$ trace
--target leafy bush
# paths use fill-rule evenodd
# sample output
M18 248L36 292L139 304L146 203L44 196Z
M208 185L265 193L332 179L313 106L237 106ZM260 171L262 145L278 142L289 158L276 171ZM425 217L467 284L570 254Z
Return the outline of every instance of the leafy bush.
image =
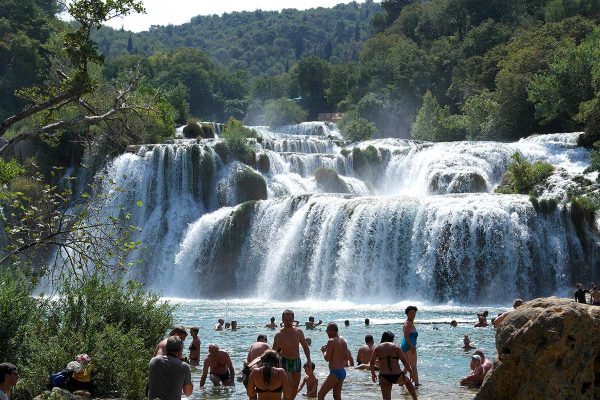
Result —
M358 141L368 140L372 138L376 131L376 128L374 124L366 119L362 118L357 118L345 124L340 127L342 133L345 138L353 142Z
M497 193L512 194L528 194L532 193L535 186L544 182L554 172L554 167L550 164L544 162L538 161L531 163L524 158L519 152L512 154L512 162L508 167L501 184L496 190Z
M286 98L280 98L280 99L268 101L264 107L264 121L271 127L277 127L285 125L295 124L306 121L307 116L307 112L294 102Z
M25 173L25 169L14 159L7 162L0 158L0 186L9 184L12 181L18 176Z
M249 165L255 165L256 159L254 148L249 143L247 139L250 138L256 138L257 134L255 130L246 127L239 121L231 117L224 127L222 135L226 142L228 151L227 150L228 155L240 161Z
M202 134L202 129L200 125L198 124L198 120L194 119L189 119L185 127L183 129L183 134L185 138L196 138Z
M22 372L20 386L32 393L39 393L44 387L47 377L52 373L63 369L77 354L85 352L93 358L92 377L98 396L144 399L147 365L155 345L173 323L171 306L160 302L158 296L146 294L140 284L132 282L104 281L95 275L82 282L73 281L64 283L54 300L44 303L42 314L33 314L36 318L28 325L28 336L20 344L22 357L17 361Z
M444 141L461 140L465 138L466 134L463 125L462 118L454 115L450 115L449 107L440 105L437 99L433 96L431 92L427 91L423 99L423 104L416 117L411 129L411 137L418 140L437 141Z

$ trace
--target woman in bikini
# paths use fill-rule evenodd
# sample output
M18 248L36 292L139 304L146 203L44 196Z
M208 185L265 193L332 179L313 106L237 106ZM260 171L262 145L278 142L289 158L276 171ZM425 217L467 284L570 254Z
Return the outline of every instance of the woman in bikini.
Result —
M417 365L417 353L416 349L418 333L414 324L414 320L416 315L417 310L417 306L409 306L404 310L407 317L406 321L404 322L403 333L403 337L401 345L401 350L405 353L412 370L410 377L415 386L420 386Z
M262 367L253 369L250 375L247 388L247 394L249 398L256 398L259 400L278 400L282 399L282 395L286 398L292 398L292 391L289 384L285 370L279 367L279 359L277 353L273 350L267 350L261 357Z
M383 333L380 344L374 348L370 364L372 377L373 382L377 382L376 370L375 365L378 361L380 370L379 373L379 383L383 400L391 400L392 385L396 384L405 385L414 400L417 399L416 391L410 379L406 375L406 371L412 375L412 371L404 353L398 345L393 343L395 335L388 331ZM403 371L400 367L399 362L402 362L405 368Z

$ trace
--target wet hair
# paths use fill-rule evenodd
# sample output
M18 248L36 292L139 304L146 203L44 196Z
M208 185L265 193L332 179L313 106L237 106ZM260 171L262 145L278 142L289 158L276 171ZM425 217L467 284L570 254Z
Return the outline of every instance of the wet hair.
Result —
M524 303L522 299L518 298L513 301L513 308L516 308L520 306Z
M295 317L294 312L291 310L287 309L283 311L282 316L282 320L283 320L285 315L287 314L291 314L293 319Z
M265 341L264 342L266 343L268 341L267 336L263 334L259 334L257 338L257 342Z
M198 333L199 331L199 327L192 327L191 329L190 327L190 332L194 332Z
M274 322L275 321L275 317L271 317L270 321L271 319L271 322Z
M218 323L223 324L225 323L224 319L220 318L219 320L218 318Z
M488 310L484 310L484 311L481 315L482 317L487 318L489 314Z
M393 332L389 331L385 331L382 335L380 343L384 343L388 342L390 343L394 342L395 336Z
M364 320L365 325L369 325L370 323L370 322L369 318L365 318L365 322Z
M413 305L406 307L405 312L406 315L408 315L410 311L412 311L414 310L416 313L418 310L416 306L411 306Z
M345 320L344 322L345 326L349 326L350 324L349 320Z
M185 328L180 326L178 327L174 327L168 336L181 335L187 338L188 334Z
M311 322L314 322L314 316L309 316L308 320Z
M315 370L315 366L316 367L314 362L312 362L311 361L310 366L313 372ZM307 364L306 362L303 366L303 368L305 368L309 366L308 362Z
M335 332L337 333L339 329L338 328L337 324L333 322L329 322L327 326L327 330L331 329Z
M4 383L6 374L7 375L9 375L17 371L17 370L16 366L10 363L5 362L0 364L0 384Z
M261 370L264 382L268 386L270 382L272 369L274 366L275 368L279 367L279 358L276 351L272 350L266 350L261 357L262 366Z
M180 337L175 335L171 336L167 339L167 340L165 349L167 354L172 353L172 354L176 354L180 352L181 351L183 347L183 343Z
M374 343L374 340L372 335L371 334L367 334L366 336L365 334L365 342L366 344L373 343Z
M450 326L456 327L457 325L457 321L455 320L453 320L450 322Z

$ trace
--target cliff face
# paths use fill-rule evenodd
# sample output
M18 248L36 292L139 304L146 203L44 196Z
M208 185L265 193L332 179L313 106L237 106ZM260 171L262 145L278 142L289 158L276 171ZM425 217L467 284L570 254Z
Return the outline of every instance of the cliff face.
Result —
M580 304L571 300L553 297L531 300L512 312L499 327L496 334L496 343L498 355L480 390L475 399L482 400L591 399L600 399L600 307Z

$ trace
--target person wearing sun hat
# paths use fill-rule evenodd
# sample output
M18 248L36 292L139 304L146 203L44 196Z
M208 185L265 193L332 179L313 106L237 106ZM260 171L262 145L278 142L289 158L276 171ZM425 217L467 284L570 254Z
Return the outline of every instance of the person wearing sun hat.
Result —
M481 356L477 354L472 354L470 363L471 373L464 378L460 379L460 385L467 386L480 386L485 375L482 366L482 360Z

